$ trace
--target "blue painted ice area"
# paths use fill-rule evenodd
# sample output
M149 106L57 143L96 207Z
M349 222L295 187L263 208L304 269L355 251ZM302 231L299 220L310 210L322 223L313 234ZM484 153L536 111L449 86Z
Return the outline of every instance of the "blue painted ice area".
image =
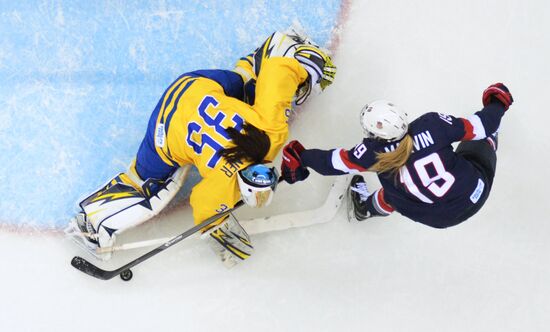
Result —
M78 201L82 196L94 190L117 173L125 170L136 152L145 130L147 120L165 87L184 71L204 68L231 68L237 59L253 50L273 31L285 29L295 21L299 21L312 38L324 45L329 39L340 9L340 1L279 0L171 1L12 1L0 0L0 172L0 223L47 228L62 228L74 212Z

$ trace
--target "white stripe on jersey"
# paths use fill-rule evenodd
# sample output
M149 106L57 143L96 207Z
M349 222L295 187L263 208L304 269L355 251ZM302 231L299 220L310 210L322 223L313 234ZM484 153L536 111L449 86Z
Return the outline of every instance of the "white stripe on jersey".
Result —
M350 174L356 174L360 173L357 169L352 169L346 166L340 155L341 150L343 149L339 148L333 151L331 159L332 167L336 169L344 172Z
M473 132L474 136L472 140L479 140L484 138L487 137L485 130L485 129L481 120L476 114L472 115L467 118L470 123L472 124L473 128Z

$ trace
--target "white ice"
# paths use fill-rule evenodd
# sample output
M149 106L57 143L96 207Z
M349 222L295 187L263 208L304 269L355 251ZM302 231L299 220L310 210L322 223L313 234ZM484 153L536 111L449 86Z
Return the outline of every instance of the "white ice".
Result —
M348 224L342 212L331 223L254 236L256 252L246 263L227 271L204 243L194 239L181 243L135 268L133 281L126 283L117 278L107 282L93 279L70 267L69 260L80 251L59 234L0 232L1 269L0 331L371 331L548 331L550 323L550 204L546 196L549 183L546 173L549 156L545 145L550 139L548 102L550 46L549 2L543 0L383 1L353 1L334 59L339 68L335 84L304 108L293 125L293 135L309 147L351 147L362 138L357 119L360 108L371 99L387 98L407 109L413 118L429 110L464 116L480 110L482 89L498 80L508 84L516 101L502 121L496 180L490 198L481 212L460 226L444 230L434 230L397 215L360 224ZM314 207L322 203L331 179L313 175L307 182L282 188L273 208L260 213L270 214ZM128 236L144 238L178 232L188 208L177 208ZM123 263L140 252L116 256L108 267ZM376 178L369 174L370 185L377 187Z

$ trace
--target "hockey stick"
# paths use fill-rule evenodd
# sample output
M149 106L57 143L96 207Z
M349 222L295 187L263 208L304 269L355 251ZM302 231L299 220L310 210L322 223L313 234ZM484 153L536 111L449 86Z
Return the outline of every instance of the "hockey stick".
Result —
M160 238L140 241L130 242L119 245L108 247L100 247L96 249L96 254L112 253L117 251L121 251L134 249L146 247L150 246L159 245L166 242L172 238L169 237Z
M246 229L249 234L257 234L294 228L299 228L328 222L333 219L342 203L344 196L350 180L350 176L339 176L331 186L325 202L318 208L308 210L282 214L272 216L240 221L241 225ZM167 242L171 238L166 237L162 238L126 243L112 247L98 248L96 252L99 254L118 251L128 250L157 245Z
M243 201L239 201L234 207L209 218L199 224L176 236L167 241L160 246L150 251L122 266L114 270L104 270L91 263L82 257L76 256L71 260L71 265L77 269L89 275L102 280L108 280L124 272L146 260L194 234L218 220L220 218L224 217L237 209L243 205Z
M288 213L271 216L240 221L240 224L246 229L249 234L257 234L275 231L279 231L294 228L299 228L317 224L325 223L333 220L345 196L346 189L349 185L351 178L348 174L342 176L338 176L332 185L325 201L320 207L313 209Z

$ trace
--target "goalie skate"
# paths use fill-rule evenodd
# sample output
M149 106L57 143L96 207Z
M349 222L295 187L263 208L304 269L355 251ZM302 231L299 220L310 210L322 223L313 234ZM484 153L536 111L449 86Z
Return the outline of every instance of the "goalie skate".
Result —
M99 249L97 234L90 223L86 221L85 215L83 213L79 213L74 217L70 219L68 226L64 230L64 232L75 244L83 249L99 260L106 261L110 259L112 254L111 252L100 252ZM113 234L113 244L115 238Z
M355 216L354 210L354 206L351 195L351 185L347 187L346 196L346 209L347 213L346 214L348 222L353 223L359 222Z

